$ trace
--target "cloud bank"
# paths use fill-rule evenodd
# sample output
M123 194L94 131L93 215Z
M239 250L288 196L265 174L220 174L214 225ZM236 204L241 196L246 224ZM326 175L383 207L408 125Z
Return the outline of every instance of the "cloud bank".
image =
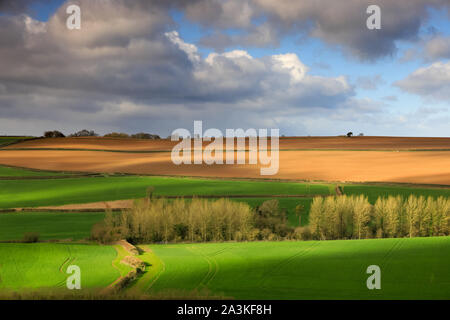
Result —
M281 127L284 134L336 134L344 132L356 122L362 127L369 122L374 126L389 126L389 121L383 118L384 104L367 99L356 99L355 89L344 76L315 76L297 54L288 52L255 58L247 50L228 50L229 45L267 46L277 44L283 36L297 32L319 38L333 46L338 46L357 59L370 60L395 53L397 40L411 39L417 36L418 29L426 17L426 5L448 8L447 1L436 0L380 1L383 12L383 30L368 34L365 25L365 0L337 1L234 0L226 1L207 0L171 1L80 0L67 3L78 3L82 8L82 29L73 31L66 29L66 3L46 23L35 20L29 12L31 1L1 1L0 36L0 134L24 133L39 134L48 129L57 129L68 132L84 128L95 129L103 133L114 130L129 131L149 131L165 135L179 127L191 127L193 120L204 120L207 126L220 128L255 127ZM211 34L199 42L218 49L205 56L200 54L197 46L183 40L176 30L177 26L170 13L172 9L184 11L186 18L211 30ZM414 75L398 84L404 91L419 92L418 76ZM226 31L230 28L238 28L240 32L231 36ZM368 89L374 86L371 79L362 79ZM446 94L436 89L432 95L441 98Z

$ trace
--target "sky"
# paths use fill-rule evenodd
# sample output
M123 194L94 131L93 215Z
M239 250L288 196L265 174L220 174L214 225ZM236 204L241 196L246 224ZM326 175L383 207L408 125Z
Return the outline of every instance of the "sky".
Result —
M40 135L47 130L59 130L67 134L83 129L94 130L101 134L112 132L148 132L167 136L178 127L193 131L193 120L202 120L204 129L279 128L281 134L289 136L331 136L349 133L380 136L450 136L450 3L446 0L348 0L344 1L318 0L291 1L285 0L80 0L76 1L50 0L0 0L0 135ZM69 16L65 10L72 3L81 8L81 30L69 30L65 24ZM374 4L381 8L381 29L370 30L366 27L367 7Z

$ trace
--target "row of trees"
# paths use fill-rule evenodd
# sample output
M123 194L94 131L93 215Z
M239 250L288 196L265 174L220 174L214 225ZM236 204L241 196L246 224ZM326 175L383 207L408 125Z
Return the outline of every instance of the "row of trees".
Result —
M323 198L315 198L311 206L310 215L310 231L313 239L351 239L396 237L439 236L450 234L450 199L442 197L436 198L411 195L407 198L390 196L378 199L373 207L365 196L346 196Z
M126 239L132 243L171 242L179 242L186 241L191 242L271 240L286 238L293 234L293 228L288 227L286 223L286 213L279 209L278 200L270 200L265 202L255 210L245 203L232 201L224 198L213 201L195 198L191 200L187 200L180 198L174 200L150 198L135 202L132 208L117 215L108 211L104 220L94 226L91 235L92 239L103 243L107 243L115 240Z
M160 136L153 134L145 133L143 132L130 135L126 133L121 133L113 132L105 135L103 137L124 138L147 139L155 140L160 138ZM95 137L100 135L95 132L96 131L84 129L69 135L68 137ZM62 132L55 130L49 131L44 132L44 138L62 138L66 137Z
M99 135L92 130L88 130L84 129L69 135L69 137L94 137ZM44 132L44 137L47 138L62 138L66 137L62 132L55 130L51 131L48 131Z
M243 241L293 239L300 240L357 239L372 238L441 236L450 235L450 199L442 197L436 198L411 195L407 198L391 196L379 199L371 206L366 196L360 196L318 197L313 200L310 211L309 226L294 228L288 226L286 212L279 208L278 200L267 200L254 210L248 204L224 199L213 201L195 198L191 200L179 199L174 200L151 198L137 201L132 208L121 213L107 212L104 221L95 225L92 231L92 239L104 243L124 238L133 243L172 242Z
M130 134L124 133L123 133L114 132L104 135L104 137L119 138L131 138L140 139L157 140L162 138L160 136L155 134L143 133L144 132L128 135Z
M223 199L215 201L210 201L199 199L193 199L189 201L178 199L171 201L167 199L147 199L136 202L132 208L120 214L107 213L104 222L93 227L92 238L101 242L108 242L119 239L126 239L132 243L169 242L186 241L193 242L245 240L251 239L253 211L247 204Z

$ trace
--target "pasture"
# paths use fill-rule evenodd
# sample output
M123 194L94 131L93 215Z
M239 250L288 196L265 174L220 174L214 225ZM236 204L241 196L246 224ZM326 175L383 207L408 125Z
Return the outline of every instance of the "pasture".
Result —
M35 137L19 136L0 136L0 148L15 144L21 142L29 140L34 138Z
M344 194L349 195L357 195L362 194L366 195L371 203L374 203L379 197L396 196L408 197L410 195L422 196L426 197L430 196L437 197L441 196L446 197L450 197L450 188L417 187L396 186L382 185L353 185L343 185L342 188Z
M65 239L78 240L88 238L90 234L93 225L103 219L105 214L104 212L15 212L11 213L0 213L0 241L22 240L24 234L28 232L37 232L40 236L40 240L50 240Z
M65 288L67 276L66 269L69 265L74 264L78 265L82 271L81 284L82 288L103 288L107 286L119 277L119 271L113 267L112 262L117 254L113 247L108 246L73 244L52 244L48 243L28 244L0 244L0 288L0 294L2 290L9 290L20 291L28 289L52 289Z
M280 195L328 195L334 193L334 186L327 184L283 183L263 181L243 181L158 177L123 176L115 176L111 177L100 177L32 180L0 180L0 208L32 207L43 206L52 206L68 204L140 198L145 197L147 188L154 187L154 194L159 196L211 195L216 196L238 195L251 197L253 195L263 196Z
M153 245L149 246L164 265L164 270L156 281L150 284L147 290L150 293L164 292L170 289L191 290L207 288L215 293L240 299L448 299L450 295L450 274L447 269L450 262L450 236L439 238L430 238L320 241L290 242L219 243L211 244ZM366 286L366 270L369 265L378 265L381 269L381 290L368 290Z
M70 173L58 172L54 172L38 170L33 170L13 167L3 166L0 165L0 178L9 178L13 177L17 178L22 177L26 178L27 177L42 177L63 176L70 175Z
M156 296L163 297L171 292L179 292L188 296L193 291L200 292L205 289L215 295L240 299L447 299L450 295L450 275L448 271L450 243L450 237L322 241L304 241L191 244L161 245L145 245L139 247L146 251L137 257L148 264L147 271L126 290L136 295ZM82 269L82 286L84 290L105 288L132 269L119 261L128 254L120 247L91 245L42 243L38 244L0 244L1 265L0 270L0 294L11 290L22 292L32 289L43 290L64 288L66 276L65 271L68 265L75 264ZM368 265L379 265L381 270L381 290L368 290L366 286Z

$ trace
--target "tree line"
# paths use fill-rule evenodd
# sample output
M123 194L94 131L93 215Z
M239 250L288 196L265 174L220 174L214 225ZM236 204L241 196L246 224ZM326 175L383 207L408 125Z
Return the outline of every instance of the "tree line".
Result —
M389 196L378 199L372 206L366 196L360 196L318 197L314 199L311 206L308 226L295 228L288 225L286 211L280 208L276 199L266 201L253 210L247 203L233 201L224 198L213 201L205 199L170 199L149 197L142 200L137 200L131 208L119 213L107 212L104 220L94 226L91 233L91 239L103 243L124 239L132 243L203 242L271 240L281 240L285 239L300 240L362 239L369 238L444 236L450 234L450 199L442 197L436 198L411 195L407 198Z
M132 243L177 242L185 241L194 242L244 240L251 240L253 236L253 211L246 203L234 202L227 199L220 199L216 201L210 201L195 198L190 201L181 198L173 200L149 198L144 200L136 201L131 209L123 211L122 214L114 214L108 211L103 222L94 226L92 233L92 238L101 242L108 242L119 239L125 239Z
M104 135L103 137L116 138L129 138L140 139L157 140L162 138L159 135L147 133L142 132L134 134L130 134L117 132L113 132ZM68 137L96 137L100 135L95 132L96 131L83 129L72 134L68 135ZM45 131L43 136L46 138L65 138L66 136L61 132L57 130L51 131Z
M346 196L323 198L315 198L311 206L309 219L310 223L309 230L313 239L352 239L375 238L410 237L444 236L450 234L450 199L442 197L437 198L411 195L406 198L399 196L391 196L378 198L375 204L371 205L366 196Z

